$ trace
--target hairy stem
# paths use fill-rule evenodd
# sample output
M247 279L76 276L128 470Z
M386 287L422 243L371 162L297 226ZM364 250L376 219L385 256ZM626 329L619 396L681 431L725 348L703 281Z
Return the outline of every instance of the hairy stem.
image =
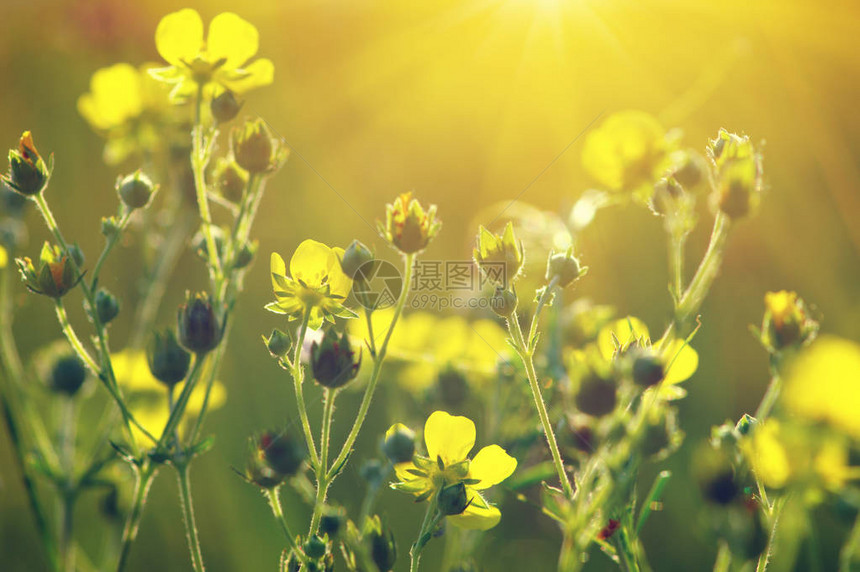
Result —
M187 463L177 467L177 473L181 505L186 532L186 536L192 563L195 572L203 572L204 565L195 518L190 483L190 467Z
M132 505L123 530L120 553L117 563L117 572L122 572L126 566L131 546L137 536L143 511L153 479L158 468L145 459L142 466L135 469L135 486Z

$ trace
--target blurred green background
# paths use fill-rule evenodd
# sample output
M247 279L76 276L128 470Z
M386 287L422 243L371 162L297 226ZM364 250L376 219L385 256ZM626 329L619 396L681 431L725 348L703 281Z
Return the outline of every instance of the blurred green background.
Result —
M702 360L679 411L688 442L664 464L675 472L662 513L653 517L643 537L654 569L700 570L712 567L715 550L699 525L700 498L690 478L690 450L716 424L756 407L767 380L767 358L747 329L761 318L764 291L792 288L818 309L825 331L860 340L860 91L860 53L855 42L859 7L831 0L690 3L677 0L485 0L410 2L259 0L255 2L188 2L208 21L220 11L234 11L259 27L262 55L275 61L275 85L248 94L245 112L264 116L295 151L270 186L255 231L263 255L249 274L235 320L232 345L220 376L230 392L226 406L209 417L208 429L217 435L217 446L194 465L193 478L203 550L210 570L274 570L283 542L263 498L229 469L242 464L246 437L259 429L277 426L294 415L293 392L258 340L279 322L261 308L271 298L266 260L273 249L288 255L304 237L344 246L355 237L394 257L361 218L374 223L397 193L413 189L419 199L437 204L444 227L427 258L468 260L481 209L520 196L520 200L563 215L591 182L580 165L581 140L557 156L596 115L634 107L654 114L665 126L682 128L686 145L701 150L721 126L764 143L766 194L759 216L740 224L731 238L723 271L702 311L704 323L695 343ZM99 219L115 211L114 179L135 165L109 168L101 160L103 143L76 112L76 101L96 69L119 61L159 61L152 35L161 16L178 7L162 1L97 0L78 2L5 2L0 48L0 146L13 147L24 128L32 130L41 153L56 155L56 168L48 197L66 233L92 257L101 247ZM659 331L670 312L664 240L660 220L632 206L602 211L579 245L590 271L576 293L639 316ZM485 538L487 570L547 569L556 557L556 528L526 505L503 506L504 523ZM188 560L172 472L157 480L131 560L130 570L182 569ZM44 565L5 434L0 435L0 569L37 570ZM26 355L60 334L49 303L21 289L15 334ZM373 454L374 440L390 423L383 393L372 412L353 462L331 493L352 509L361 502L360 460ZM401 549L400 570L423 510L395 492L383 490L379 510L390 518ZM168 324L185 289L204 286L203 266L189 253L171 285L161 322ZM116 292L128 290L135 272L134 247L111 259L103 279ZM341 401L334 436L342 439L358 400L352 394ZM689 243L689 264L699 260L709 232L706 216ZM83 525L95 515L95 499L85 499L78 514L82 538L99 534ZM47 232L31 211L29 251L34 255ZM308 509L292 495L284 500L296 523L306 522ZM115 348L124 342L130 317L121 315L112 330ZM441 546L430 545L423 562L428 570L437 569ZM320 414L317 392L311 392L312 417ZM594 568L608 567L605 557L594 554Z

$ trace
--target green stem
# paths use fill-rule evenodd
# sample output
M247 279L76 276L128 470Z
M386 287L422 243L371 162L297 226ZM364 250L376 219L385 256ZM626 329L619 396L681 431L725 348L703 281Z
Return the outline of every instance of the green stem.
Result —
M676 300L682 295L683 289L684 257L684 248L686 240L686 234L682 233L671 233L669 239L669 257L670 271L672 282L673 296Z
M695 274L688 287L678 302L675 313L677 323L679 327L679 336L684 337L690 321L698 311L714 280L721 265L727 240L731 227L731 220L723 212L717 212L708 247L704 256Z
M311 459L311 465L316 472L320 464L320 460L317 451L307 412L306 405L303 394L304 368L301 362L301 353L307 331L310 318L310 310L307 310L304 316L294 350L292 365L292 375L297 401L297 406L303 431Z
M192 142L191 162L199 212L202 222L202 229L207 247L209 265L213 272L215 281L220 282L223 276L221 264L213 234L211 229L212 221L209 207L205 175L205 170L208 160L209 150L204 148L203 126L201 120L201 110L203 102L203 85L199 84L195 108L195 123Z
M340 452L332 464L328 474L328 478L333 478L335 473L340 470L347 457L350 453L366 417L378 382L389 342L397 322L404 308L411 284L413 263L415 259L415 253L405 255L404 260L405 277L402 288L396 304L394 314L384 339L374 360L374 367L369 381L362 398L357 416Z
M191 557L192 564L195 572L203 572L204 568L203 559L196 525L189 476L190 478L190 467L187 463L176 467L177 472L180 496L180 502L183 513L183 519L185 524L186 536Z
M95 291L103 264L118 241L129 222L133 211L124 208L122 216L118 224L118 230L112 234L107 238L105 246L94 267L91 276L91 291Z
M775 501L773 506L770 510L770 514L772 521L772 525L766 548L759 557L756 568L756 572L764 572L767 568L772 553L775 545L776 538L778 527L785 502L785 498Z
M302 564L307 563L307 558L299 547L296 541L296 537L291 531L288 523L281 507L278 488L266 489L265 493L268 499L274 515L281 527L285 537L294 553Z
M435 500L430 500L417 538L410 548L410 572L417 572L419 567L420 557L423 550L430 538L429 532L433 530L443 516L438 511Z
M194 358L194 363L185 382L183 389L175 405L171 410L167 423L159 439L157 440L156 451L163 452L168 444L170 437L174 435L183 415L191 394L195 388L203 368L203 364L206 356L197 354Z
M323 395L324 407L321 430L320 453L320 459L316 470L317 490L309 531L308 538L314 535L317 531L324 508L328 489L332 479L328 477L327 472L328 452L334 403L338 391L324 387Z
M840 555L840 572L850 572L856 569L857 564L860 563L860 536L860 513L858 513L853 526L846 541L841 550Z
M116 568L117 572L122 572L126 566L132 543L136 539L144 507L154 477L158 468L146 459L142 466L135 469L135 487L131 509L123 530L120 552Z
M719 547L713 570L713 572L729 572L731 567L732 555L728 545L725 541L721 541Z
M756 410L755 417L759 422L763 422L769 415L778 398L781 387L781 380L779 375L773 375L763 398Z
M534 365L531 352L524 339L522 331L517 318L516 311L507 319L508 331L516 347L525 368L534 402L552 455L554 465L565 494L569 498L573 498L574 491L566 472L564 466L548 413L541 392Z

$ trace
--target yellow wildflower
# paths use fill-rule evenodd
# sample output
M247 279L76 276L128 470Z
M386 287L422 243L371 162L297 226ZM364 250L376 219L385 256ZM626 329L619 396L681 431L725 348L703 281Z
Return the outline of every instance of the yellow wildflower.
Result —
M403 193L397 197L393 203L386 205L386 221L377 223L380 234L394 247L404 254L412 254L424 250L432 239L437 235L441 227L441 222L436 219L436 205L430 205L427 210L409 193Z
M522 268L524 260L522 241L518 241L514 233L513 223L509 221L501 235L496 235L481 225L476 240L476 246L473 250L473 259L486 276L489 281L498 287L507 288L518 276Z
M393 488L415 495L419 500L439 501L439 492L452 486L461 484L465 487L466 499L465 508L461 513L448 516L452 524L469 529L487 530L497 525L501 517L500 511L485 500L479 491L500 483L513 473L518 462L497 445L483 447L471 461L467 456L475 444L476 431L474 423L466 417L453 416L443 411L434 411L426 421L424 429L424 439L428 456L415 455L412 461L395 465L395 472L399 482L391 484ZM396 431L399 425L394 425L388 432Z
M860 355L860 345L852 341L829 336L818 339L789 364L784 383L783 405L790 413L812 422L823 422L855 439L860 440Z
M672 167L677 144L655 118L645 112L628 110L615 113L606 119L601 126L590 133L585 141L581 160L586 171L609 191L630 193L643 200L647 200L652 195L655 183Z
M286 266L282 257L276 253L272 253L270 262L272 282L276 300L265 307L272 312L289 316L289 319L302 319L309 313L309 328L318 329L325 319L333 323L335 316L347 318L356 317L355 313L342 305L352 286L352 279L342 272L339 260L344 254L343 248L331 248L324 244L307 238L298 246L290 261L290 276L286 276Z
M150 372L145 352L138 350L125 350L111 356L111 361L115 376L129 403L129 408L137 421L158 439L167 424L169 416L167 393L163 385ZM205 384L199 383L193 390L178 428L180 435L190 429L201 411L206 392ZM226 403L226 389L222 382L216 380L213 384L207 407L208 412L220 408ZM133 433L138 443L145 444L150 443L138 429L132 426ZM185 381L174 385L174 395L178 395L183 391Z
M210 23L208 36L204 42L203 22L195 10L187 8L167 15L160 21L156 31L155 40L158 52L171 66L150 71L156 79L174 86L169 96L175 101L181 101L202 90L204 97L210 99L227 90L239 94L273 82L274 66L269 59L261 58L249 63L258 50L259 44L258 31L253 25L231 12L220 13Z
M167 89L149 74L149 70L156 67L152 64L145 64L138 69L125 62L96 70L90 81L90 90L79 97L77 104L78 111L96 132L105 138L104 161L109 164L118 164L135 152L149 153L166 148L164 137L165 127L182 122L182 116L177 117L171 109Z
M0 246L0 269L1 269L5 268L8 263L8 255L6 250L1 244Z

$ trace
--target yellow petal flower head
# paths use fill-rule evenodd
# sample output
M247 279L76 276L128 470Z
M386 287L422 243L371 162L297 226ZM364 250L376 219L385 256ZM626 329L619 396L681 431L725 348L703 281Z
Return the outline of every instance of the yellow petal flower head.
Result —
M437 234L441 226L441 222L435 219L436 205L431 205L426 211L417 199L413 199L411 193L404 193L397 197L393 203L386 205L386 220L384 225L378 221L378 228L384 239L404 254L410 254L422 251Z
M508 221L502 235L496 235L481 225L476 241L476 246L473 250L473 257L476 263L486 276L488 281L501 288L507 288L518 276L522 268L524 260L522 243L515 236L512 222Z
M671 168L676 157L677 143L673 134L667 132L654 117L644 112L629 110L616 113L607 118L602 125L590 133L585 141L582 156L583 166L592 177L609 191L620 193L629 193L644 201L651 197L656 182Z
M822 422L856 440L860 440L860 368L860 345L850 340L827 336L815 341L789 364L784 383L783 404L789 413L811 422Z
M137 68L124 62L96 70L90 81L90 91L78 97L77 110L96 132L107 140L104 151L104 161L109 164L118 164L134 153L152 153L167 148L164 134L165 128L190 120L186 109L180 114L171 108L168 88L150 75L149 71L157 66L150 64L145 64Z
M412 461L395 465L395 472L399 481L390 485L395 489L412 494L422 501L438 502L439 492L455 485L465 485L467 507L459 514L448 516L452 524L468 529L488 530L498 524L501 517L500 511L485 500L479 491L500 483L513 474L518 462L497 445L491 445L483 448L470 460L468 455L474 446L476 434L474 422L465 417L453 416L443 411L434 411L426 421L424 429L424 439L428 456L415 455Z
M207 100L215 97L226 90L241 94L257 87L272 84L274 67L269 59L262 58L249 62L257 52L259 45L258 31L253 25L231 12L220 13L210 23L208 36L204 42L203 22L195 10L187 8L167 15L161 20L156 30L155 41L158 52L171 66L151 71L154 77L173 86L170 96L173 101L182 101L200 91Z
M353 318L357 315L342 304L352 288L352 279L342 272L339 260L344 255L344 250L340 248L331 248L324 244L308 238L301 243L292 256L288 276L283 258L278 253L272 253L270 264L273 287L276 301L268 304L265 308L274 313L287 315L290 320L302 319L309 315L308 324L311 329L318 329L325 319L334 323L334 317Z
M761 330L762 340L769 351L773 353L791 347L805 345L813 340L818 330L818 323L810 317L805 302L796 293L783 290L778 292L769 292L765 294L765 313Z
M111 356L111 361L115 376L128 401L130 410L137 421L146 428L149 433L158 438L167 424L169 416L169 408L167 396L163 383L159 381L151 374L145 353L140 350L125 350ZM206 392L205 384L200 383L193 391L188 401L184 415L178 427L180 435L188 431L193 425L202 408ZM226 402L226 387L218 380L213 382L206 410L211 411L221 408ZM150 441L136 427L132 426L132 431L137 442L142 445L151 445ZM174 386L175 395L179 395L184 387L184 381Z

